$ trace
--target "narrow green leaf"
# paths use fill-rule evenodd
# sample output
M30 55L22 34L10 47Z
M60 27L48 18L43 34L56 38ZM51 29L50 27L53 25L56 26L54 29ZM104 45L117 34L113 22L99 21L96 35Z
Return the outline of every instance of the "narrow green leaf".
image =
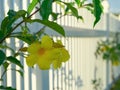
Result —
M12 10L9 10L7 14L9 17L9 19L11 19L16 15L16 11Z
M70 4L72 3L67 3L63 2L66 6L67 4L67 8L69 8L72 12L74 16L79 16L78 13L77 9Z
M14 49L13 49L10 47L9 46L0 44L0 48L3 49L9 49L14 55L15 53Z
M17 90L15 88L3 86L0 86L0 90Z
M57 20L59 13L56 13L52 12L51 14L54 22L54 20Z
M3 65L3 66L6 71L9 65L9 63L8 62L4 62Z
M0 41L3 39L4 35L3 31L1 29L0 31Z
M19 10L18 12L17 10L15 17L13 18L17 19L21 17L23 17L24 18L27 13L25 10Z
M86 4L84 3L88 0L81 0L81 5Z
M94 14L94 10L93 7L89 6L84 7L89 11L92 13L90 14Z
M9 17L8 16L4 18L1 24L1 34L2 32L4 36L5 35L7 31L6 29L8 25L7 25L10 21L9 22ZM10 27L10 29L11 29L11 28Z
M79 16L77 8L73 7L73 4L75 3L67 3L63 2L66 6L67 4L66 13L67 13L70 9L72 13L70 13L78 19L81 19L83 22L83 17L81 16Z
M32 1L29 5L27 10L29 14L30 14L39 1L40 0L32 0Z
M20 35L22 36L18 35L20 36L16 36L17 38L27 43L28 44L30 44L36 40L36 37L34 36L24 36Z
M78 16L77 19L81 19L84 23L84 20L82 16Z
M12 63L16 64L17 65L23 69L23 65L21 64L19 60L12 56L8 56L10 57L6 57L8 58L6 59Z
M25 10L13 11L15 10L9 10L7 14L8 14L8 17L10 21L13 20L14 21L21 17L23 17L24 18L27 13Z
M19 70L15 70L20 74L23 78L23 71Z
M40 15L41 15L43 20L48 20L49 16L52 12L52 4L53 0L44 0L42 3L40 10Z
M9 21L10 20L15 20L21 17L26 17L24 16L28 13L24 10L15 11L13 10L9 10L7 14L8 14Z
M100 19L101 15L103 11L103 8L100 0L92 0L94 8L94 13L95 19L93 27L94 26L98 23L98 22Z
M9 16L5 17L1 24L1 29L4 35L5 35L10 32L11 32L12 26L14 22L18 19L22 17L24 18L27 13L25 10L20 10L16 12L17 11L9 10L8 15Z
M62 26L61 26L54 22L46 20L35 19L33 20L25 21L31 23L36 22L40 23L52 29L58 33L64 36L65 36L65 32Z
M81 5L81 0L75 0L75 1L77 4L79 8Z
M61 7L61 9L65 10L63 9L65 9L65 5L58 0L54 0L55 3Z
M27 25L23 26L21 26L22 34L28 34L29 33L29 29Z
M0 51L0 65L4 64L3 63L6 58L6 57L5 53L1 50Z
M22 70L12 69L11 70L18 72L23 78L23 71Z

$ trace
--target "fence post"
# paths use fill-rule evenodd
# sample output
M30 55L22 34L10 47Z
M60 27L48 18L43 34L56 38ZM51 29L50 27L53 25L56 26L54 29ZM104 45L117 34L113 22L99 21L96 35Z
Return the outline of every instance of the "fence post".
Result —
M37 66L36 71L36 89L39 90L49 90L49 70L40 70Z
M109 84L110 85L111 74L111 70L110 61L108 59L106 62L106 90L109 90L110 88ZM106 27L107 33L106 37L107 41L109 41L110 35L109 22L109 13L106 13Z
M110 25L109 27L110 23L109 25L110 20L108 19L110 19L109 16L109 5L108 0L103 0L102 4L103 6L103 11L105 14L105 29L107 32L106 36L106 40L109 41L110 33L110 27L109 29ZM107 59L106 64L106 84L105 82L106 86L105 90L109 90L110 88L110 80L111 76L110 78L111 71L110 73L111 69L110 71L111 65L110 67L110 63Z

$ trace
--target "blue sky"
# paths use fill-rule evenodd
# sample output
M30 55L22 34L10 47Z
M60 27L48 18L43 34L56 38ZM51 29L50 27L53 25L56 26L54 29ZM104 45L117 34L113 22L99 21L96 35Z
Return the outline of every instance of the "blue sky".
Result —
M120 0L108 0L110 5L110 11L115 12L119 12L120 14Z
M108 0L108 1L110 5L110 10L111 12L115 12L120 13L120 0ZM90 2L93 0L88 0Z

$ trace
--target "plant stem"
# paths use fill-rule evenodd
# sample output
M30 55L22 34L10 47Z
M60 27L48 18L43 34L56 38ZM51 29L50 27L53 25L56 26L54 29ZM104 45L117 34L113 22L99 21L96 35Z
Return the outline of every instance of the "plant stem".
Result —
M4 70L4 71L1 76L0 80L4 80L2 79L5 74L7 71L8 70Z
M0 40L0 44L1 43L8 37L9 37L14 30L23 23L26 21L24 20L23 20L20 22L14 27L10 30L10 34L9 32L5 37L2 37L4 38ZM26 18L29 19L30 18L40 10L40 8L39 8L29 16Z

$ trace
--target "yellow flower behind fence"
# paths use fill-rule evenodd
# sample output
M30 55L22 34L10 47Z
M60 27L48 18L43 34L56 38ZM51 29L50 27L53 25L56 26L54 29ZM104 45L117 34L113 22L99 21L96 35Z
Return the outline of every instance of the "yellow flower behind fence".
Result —
M67 62L65 61L69 60L70 56L68 52L63 46L60 40L59 40L56 42L53 41L50 37L46 35L47 36L43 36L41 39L41 42L37 41L33 43L29 46L27 51L28 51L29 54L26 58L27 65L31 67L35 65L36 64L38 65L40 69L45 70L49 69L52 64L55 69L62 67L61 66L62 62Z

